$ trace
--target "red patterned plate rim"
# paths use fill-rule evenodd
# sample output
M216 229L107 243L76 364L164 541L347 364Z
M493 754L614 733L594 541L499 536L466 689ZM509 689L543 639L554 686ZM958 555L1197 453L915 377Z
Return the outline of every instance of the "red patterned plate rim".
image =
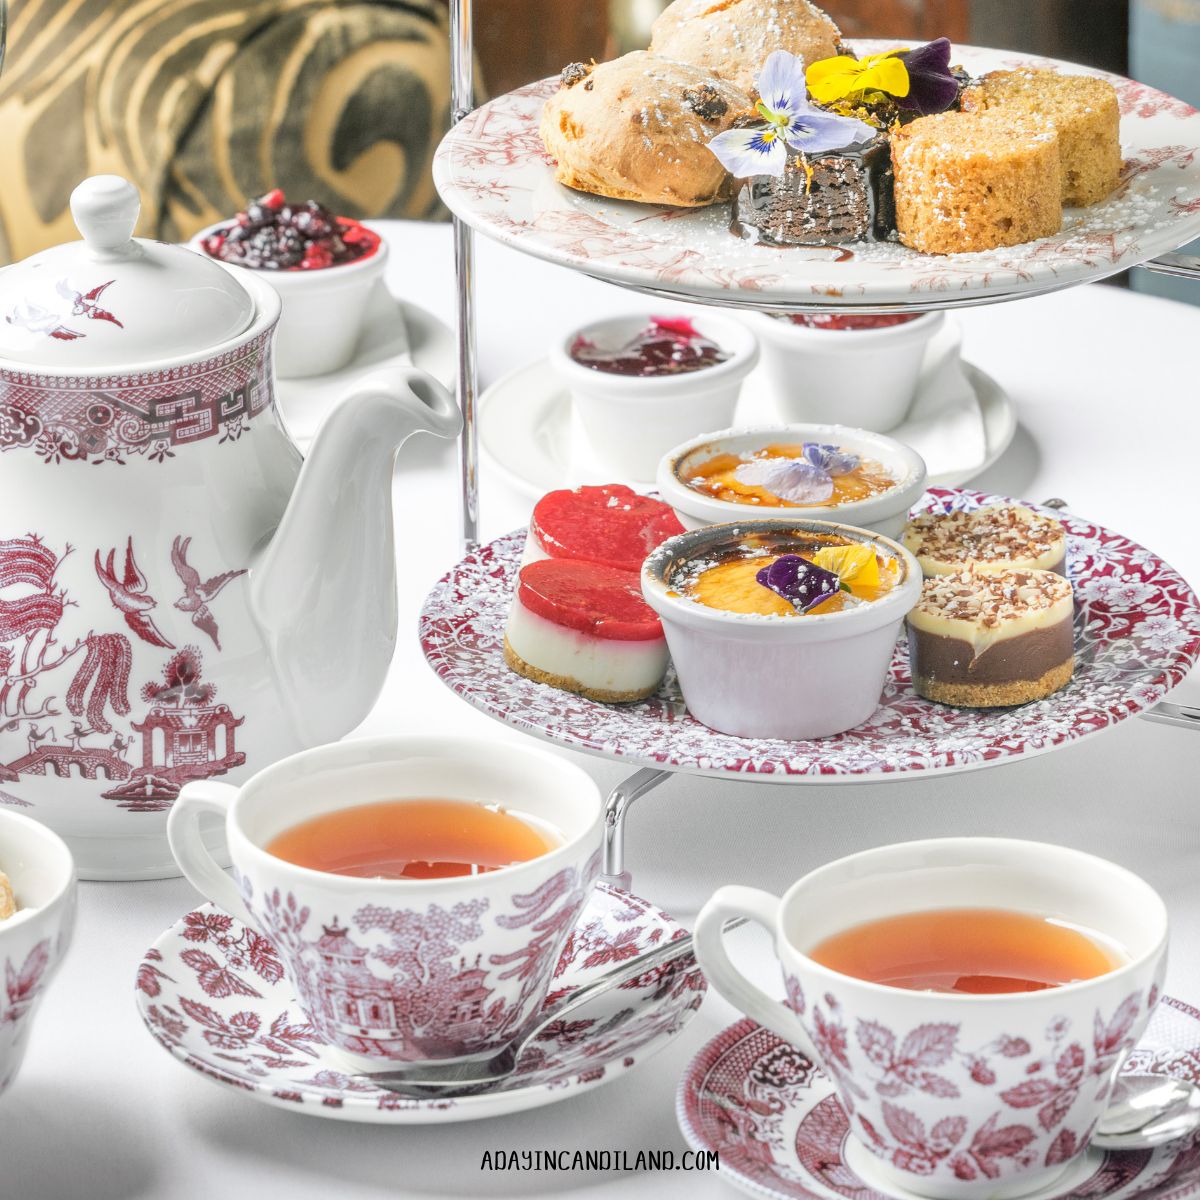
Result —
M711 1038L690 1061L676 1090L676 1120L686 1141L693 1149L720 1152L722 1174L739 1190L771 1200L829 1200L833 1192L815 1190L786 1176L795 1175L809 1181L811 1177L796 1160L794 1146L769 1145L781 1155L763 1159L763 1141L743 1155L736 1152L748 1142L738 1137L731 1155L731 1139L718 1139L698 1108L702 1098L708 1098L722 1111L732 1111L738 1098L710 1083L726 1057L740 1049L749 1038L762 1042L754 1060L758 1062L777 1049L787 1047L793 1056L803 1057L784 1041L749 1018L743 1018ZM1191 1140L1183 1140L1155 1149L1134 1176L1106 1191L1097 1185L1101 1171L1110 1164L1145 1154L1124 1152L1096 1153L1097 1170L1071 1190L1054 1194L1053 1200L1130 1200L1145 1193L1172 1200L1189 1200L1200 1191L1200 1172L1185 1173L1199 1161ZM1146 1073L1160 1073L1200 1081L1200 1010L1170 996L1162 996L1148 1030L1124 1068ZM1177 1046L1178 1031L1156 1043L1156 1023L1186 1021L1189 1046ZM833 1094L832 1085L818 1067L812 1075L822 1093ZM858 1196L880 1198L871 1185L865 1182ZM733 1067L739 1086L742 1077L740 1065ZM1139 1176L1147 1179L1142 1187L1136 1186ZM1185 1176L1172 1186L1175 1173ZM788 1174L780 1176L779 1165Z
M466 702L518 730L586 753L648 767L768 782L859 782L979 769L1044 753L1091 736L1151 707L1177 685L1200 656L1200 603L1186 581L1157 555L1127 538L1069 513L1042 509L1062 522L1068 532L1068 558L1076 595L1076 673L1070 685L1052 697L1016 708L987 710L952 709L920 699L910 689L906 645L898 643L879 709L864 725L835 737L806 742L734 738L706 728L687 714L672 672L654 697L632 705L604 705L528 680L509 670L503 660L503 630L526 531L520 529L470 553L437 582L420 613L419 634L427 661L441 680ZM964 509L1014 500L962 489L931 488L916 509Z
M840 248L774 247L743 242L728 233L728 205L688 210L610 200L569 191L556 183L536 129L543 100L557 83L546 79L498 97L476 110L446 134L434 157L434 181L444 201L461 219L484 234L531 255L625 285L723 303L853 307L857 305L956 304L1017 298L1102 278L1179 247L1200 233L1200 114L1192 106L1135 81L1059 60L982 47L955 45L956 58L976 74L997 68L1050 67L1108 78L1118 90L1122 114L1121 135L1126 161L1123 186L1108 200L1089 209L1073 210L1059 235L1032 243L976 254L930 257L896 246L854 246L848 261ZM864 53L895 43L851 40Z
M608 1083L649 1059L682 1031L702 1002L707 985L696 963L661 994L655 994L663 972L648 973L630 986L645 992L639 1005L630 1005L626 991L614 998L614 1013L593 1032L579 1033L585 1013L561 1034L552 1031L533 1045L541 1058L497 1088L449 1099L409 1100L346 1075L337 1061L321 1057L323 1045L305 1020L277 960L271 972L255 973L239 948L245 926L208 903L166 929L141 959L135 987L139 1014L152 1037L177 1060L213 1082L242 1091L269 1105L330 1119L381 1124L422 1124L472 1120L540 1107ZM626 957L628 929L639 930L638 952L684 932L674 917L646 901L607 883L598 882L576 925L576 956L556 968L556 986L581 984L611 968L613 958L603 952L606 946ZM225 924L224 943L196 941L194 931L215 916ZM202 969L216 985L231 972L241 978L228 993L199 984ZM196 974L181 985L176 975L186 971ZM279 1063L286 1049L295 1061ZM192 956L185 966L181 953Z

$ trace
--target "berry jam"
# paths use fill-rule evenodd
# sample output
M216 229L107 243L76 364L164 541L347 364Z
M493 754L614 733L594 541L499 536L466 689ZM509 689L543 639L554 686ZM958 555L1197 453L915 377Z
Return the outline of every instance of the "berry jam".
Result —
M834 331L847 330L869 330L887 328L905 324L918 318L921 314L792 314L781 319L788 319L794 324L809 328Z
M727 360L730 355L697 331L689 318L652 318L650 324L622 346L610 350L601 349L584 337L577 337L570 350L571 359L583 366L608 373L644 377L682 374L712 366Z
M300 206L288 205L282 189L276 188L248 204L244 212L203 239L201 244L206 253L225 262L251 268L274 270L310 270L346 264L368 256L378 248L380 237L356 221L338 216L312 199Z

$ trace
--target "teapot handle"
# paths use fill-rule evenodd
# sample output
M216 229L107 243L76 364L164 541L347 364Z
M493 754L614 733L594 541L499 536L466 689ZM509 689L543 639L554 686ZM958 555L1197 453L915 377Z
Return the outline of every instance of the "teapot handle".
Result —
M222 818L227 828L230 809L239 792L237 788L225 783L198 780L185 786L169 812L167 823L167 834L171 850L183 874L194 887L219 908L252 927L257 927L242 899L236 883L216 862L204 842L200 828L201 816L211 813Z

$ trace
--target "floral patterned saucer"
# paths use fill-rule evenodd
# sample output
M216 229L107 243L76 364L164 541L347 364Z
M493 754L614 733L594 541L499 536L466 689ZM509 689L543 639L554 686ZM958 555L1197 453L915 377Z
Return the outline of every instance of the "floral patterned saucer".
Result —
M212 905L204 905L168 929L142 959L136 981L138 1008L152 1036L178 1060L214 1081L276 1106L334 1119L381 1124L449 1123L517 1112L555 1102L617 1078L658 1051L680 1033L704 998L705 982L694 962L682 973L671 966L657 968L596 1001L592 1015L554 1025L525 1052L514 1077L451 1099L410 1100L346 1073L300 1012L273 945ZM561 955L549 1004L628 958L684 933L673 919L644 901L608 885L598 883Z
M677 1091L677 1116L683 1135L693 1148L719 1151L721 1176L746 1193L775 1200L888 1200L890 1193L873 1182L871 1155L848 1138L849 1122L828 1078L788 1043L745 1018L712 1039L690 1063ZM1194 1136L1147 1151L1125 1152L1087 1151L1052 1188L1038 1195L1043 1200L1127 1200L1151 1194L1185 1200L1200 1194L1200 1139ZM1200 1011L1164 996L1125 1069L1142 1073L1161 1073L1200 1082ZM1012 1152L1012 1147L994 1139L976 1150L976 1159ZM920 1136L906 1127L906 1137Z
M427 660L446 685L480 710L521 730L570 747L636 765L717 775L732 773L761 782L841 782L975 769L1041 753L1097 733L1152 706L1182 679L1200 654L1200 601L1180 575L1150 551L1120 535L1074 516L1053 511L1068 533L1068 565L1075 590L1075 676L1069 685L1055 695L1020 707L985 710L956 709L924 701L911 691L907 647L899 640L878 710L863 725L837 736L806 742L736 738L707 729L688 714L672 672L655 695L635 704L605 705L540 684L513 673L503 662L503 633L525 537L523 529L472 552L443 577L426 599L420 619L420 635ZM1011 500L969 491L932 488L917 507L922 510L970 509Z
M455 126L441 143L434 161L434 181L443 200L468 225L525 253L627 286L699 300L755 308L778 306L958 305L1016 298L1102 278L1181 246L1200 233L1200 112L1181 101L1127 78L1107 75L1118 91L1125 167L1121 186L1109 199L1085 209L1068 209L1058 235L1010 248L946 256L924 255L892 243L823 247L779 247L742 240L729 233L729 205L685 209L613 200L572 191L558 184L537 129L543 105L558 85L556 78L533 83L484 104ZM953 58L975 76L996 69L1051 66L1072 73L1100 74L1077 65L1007 51L955 45ZM895 43L850 41L859 54L894 48Z

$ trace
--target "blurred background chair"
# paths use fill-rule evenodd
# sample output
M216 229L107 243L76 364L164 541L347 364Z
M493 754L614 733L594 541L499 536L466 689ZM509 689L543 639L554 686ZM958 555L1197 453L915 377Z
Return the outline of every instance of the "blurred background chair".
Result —
M431 154L449 122L449 44L446 0L71 0L10 0L7 61L0 79L0 263L76 236L67 205L71 189L86 175L110 171L126 175L138 185L143 201L140 233L176 241L239 209L247 198L279 185L295 200L317 199L350 216L428 217L442 214L430 177Z

